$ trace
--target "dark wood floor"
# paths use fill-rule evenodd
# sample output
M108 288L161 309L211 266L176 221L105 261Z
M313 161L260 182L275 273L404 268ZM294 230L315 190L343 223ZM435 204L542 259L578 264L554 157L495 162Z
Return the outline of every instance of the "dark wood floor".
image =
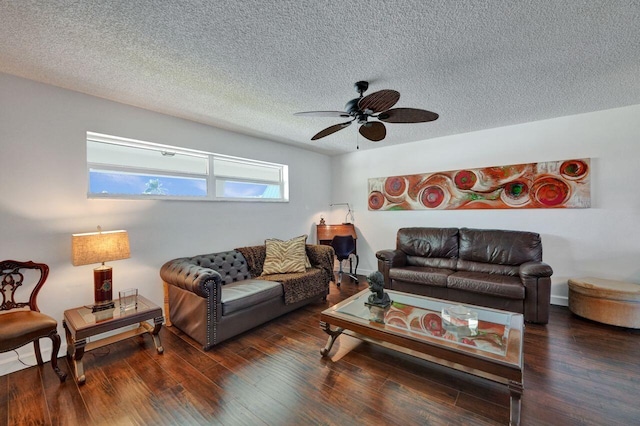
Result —
M168 424L277 425L323 424L332 425L378 424L441 425L494 425L508 423L508 392L502 386L342 336L332 351L336 360L321 359L319 351L327 341L318 324L321 310L366 287L364 278L358 286L346 278L340 289L333 285L327 302L312 305L275 320L205 352L193 341L174 328L163 328L161 335L166 353L158 356L149 337L136 337L85 354L86 385L78 387L70 377L62 386L48 364L41 368L34 367L0 377L0 425L52 424L57 425L107 424L112 425ZM640 335L638 331L607 326L574 317L565 307L552 306L550 323L545 326L528 324L525 333L525 389L522 405L522 425L628 425L640 423ZM65 360L61 359L63 370L71 371Z

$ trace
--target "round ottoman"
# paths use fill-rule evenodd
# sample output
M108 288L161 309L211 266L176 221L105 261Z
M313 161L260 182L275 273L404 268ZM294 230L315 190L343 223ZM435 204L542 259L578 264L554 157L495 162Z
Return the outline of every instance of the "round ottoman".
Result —
M607 324L630 328L640 328L640 284L630 283L590 277L568 280L569 294L569 308L571 312L582 317Z

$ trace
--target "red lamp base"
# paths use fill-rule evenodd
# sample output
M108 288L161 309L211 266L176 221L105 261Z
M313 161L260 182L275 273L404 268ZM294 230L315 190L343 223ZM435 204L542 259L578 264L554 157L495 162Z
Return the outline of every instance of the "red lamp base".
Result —
M109 266L102 265L99 267L94 269L94 298L95 304L92 308L93 312L109 309L115 307L112 296L112 268Z

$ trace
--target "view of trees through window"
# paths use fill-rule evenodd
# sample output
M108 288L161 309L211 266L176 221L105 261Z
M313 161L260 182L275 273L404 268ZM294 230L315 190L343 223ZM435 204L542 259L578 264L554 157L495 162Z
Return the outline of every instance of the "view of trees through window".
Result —
M196 197L207 197L207 183L206 179L151 175L147 174L126 173L114 171L90 170L90 193L95 194L132 195L178 195Z

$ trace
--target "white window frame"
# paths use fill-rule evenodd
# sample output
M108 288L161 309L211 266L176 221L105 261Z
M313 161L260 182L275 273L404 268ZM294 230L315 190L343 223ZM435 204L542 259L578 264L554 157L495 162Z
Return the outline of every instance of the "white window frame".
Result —
M118 137L92 132L87 132L86 142L87 150L87 198L162 200L226 201L257 202L289 202L288 165L220 154ZM190 196L151 194L112 194L92 193L90 187L90 171L98 171L139 174L155 174L172 177L179 177L205 179L207 183L207 196ZM173 171L156 168L94 162L89 161L89 142L94 142L124 146L147 150L160 152L164 155L176 154L206 159L208 163L208 168L204 173L196 171ZM227 197L217 192L220 185L227 181L232 182L263 184L278 186L280 198L241 197ZM277 179L239 177L234 175L216 175L214 163L219 160L244 166L263 168L272 175L277 174Z

